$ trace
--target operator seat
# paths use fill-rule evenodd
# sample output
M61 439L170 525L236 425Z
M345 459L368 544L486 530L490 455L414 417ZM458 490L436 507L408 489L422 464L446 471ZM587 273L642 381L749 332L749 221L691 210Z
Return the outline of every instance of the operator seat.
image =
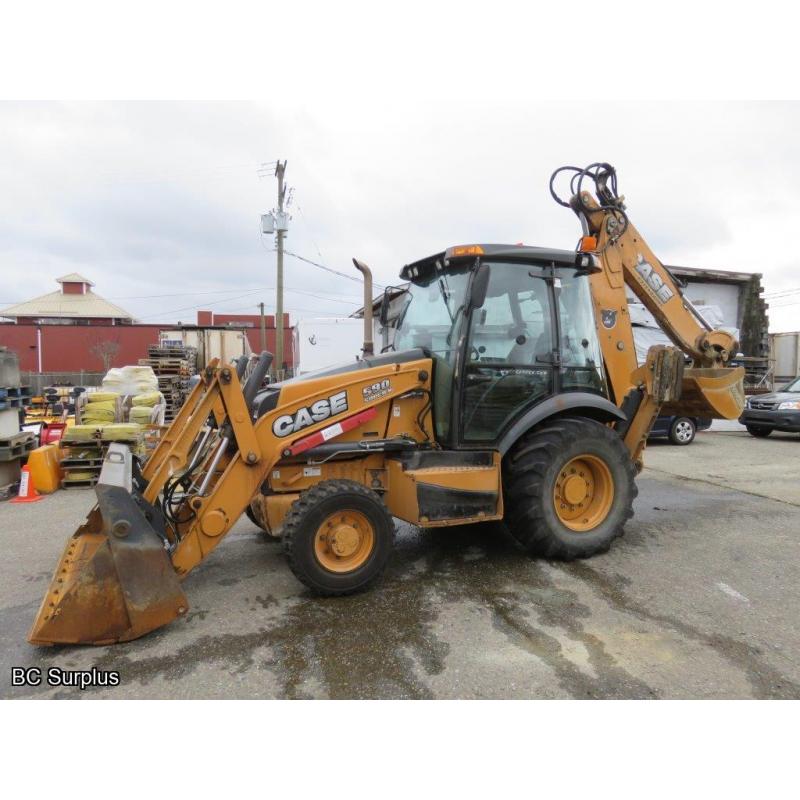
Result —
M534 364L540 359L545 363L548 358L541 358L552 351L551 336L549 331L544 331L535 339L531 336L524 333L519 334L507 357L508 363L525 364Z

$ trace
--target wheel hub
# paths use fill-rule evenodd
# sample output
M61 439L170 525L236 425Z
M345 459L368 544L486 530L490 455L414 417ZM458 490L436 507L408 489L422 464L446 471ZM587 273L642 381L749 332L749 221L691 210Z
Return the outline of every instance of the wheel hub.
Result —
M609 467L599 456L585 454L573 458L563 465L557 476L553 492L554 509L560 521L571 530L578 532L586 532L595 528L605 520L613 504L614 492L613 480Z
M589 490L589 485L586 479L573 474L566 478L562 487L562 494L569 505L577 505L583 502L587 495Z
M352 571L363 565L369 558L374 548L375 534L369 519L360 511L346 510L330 514L318 528L314 542L314 551L317 560L322 567L332 572L340 573Z
M359 532L353 526L346 524L340 524L335 527L333 531L329 536L329 540L332 549L337 556L344 557L352 555L357 548L360 540Z

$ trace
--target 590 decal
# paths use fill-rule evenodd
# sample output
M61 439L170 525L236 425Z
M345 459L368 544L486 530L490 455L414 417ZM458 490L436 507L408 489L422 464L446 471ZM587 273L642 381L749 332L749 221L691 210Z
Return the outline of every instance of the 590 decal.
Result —
M282 438L299 431L306 427L342 413L348 410L347 391L341 391L324 399L320 399L307 407L302 407L292 414L282 415L275 419L272 428L274 434L278 437Z
M375 383L361 389L364 402L370 402L388 395L391 390L391 383L389 379L385 379Z

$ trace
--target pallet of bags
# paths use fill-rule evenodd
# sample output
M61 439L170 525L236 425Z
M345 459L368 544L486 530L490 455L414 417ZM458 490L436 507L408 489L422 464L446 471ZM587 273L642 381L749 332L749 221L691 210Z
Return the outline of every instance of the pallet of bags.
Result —
M118 393L107 391L86 392L77 398L75 408L75 425L100 425L122 421L122 398Z
M132 396L130 407L128 411L128 420L142 425L157 424L163 424L165 413L165 400L160 391L152 391Z

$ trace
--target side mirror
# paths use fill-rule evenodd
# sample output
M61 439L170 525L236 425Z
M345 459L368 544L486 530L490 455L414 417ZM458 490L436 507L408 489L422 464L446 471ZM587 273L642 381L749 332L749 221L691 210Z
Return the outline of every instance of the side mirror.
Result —
M487 292L489 276L489 267L485 264L480 264L472 280L468 304L470 310L481 307L485 301Z

